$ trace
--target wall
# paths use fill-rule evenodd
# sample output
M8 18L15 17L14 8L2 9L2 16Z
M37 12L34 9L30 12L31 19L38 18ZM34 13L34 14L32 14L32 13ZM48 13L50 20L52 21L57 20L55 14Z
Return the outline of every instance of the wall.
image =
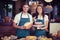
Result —
M16 14L20 12L20 10L19 10L21 7L26 1L27 0L17 0L15 3L15 12Z
M50 33L58 33L56 32L60 30L60 23L50 23Z

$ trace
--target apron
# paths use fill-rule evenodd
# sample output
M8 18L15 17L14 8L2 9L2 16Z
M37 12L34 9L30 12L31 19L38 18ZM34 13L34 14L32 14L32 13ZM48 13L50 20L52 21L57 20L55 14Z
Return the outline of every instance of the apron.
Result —
M23 38L30 35L30 33L29 29L18 29L17 27L16 34L18 38ZM30 19L28 14L28 18L22 18L22 13L21 16L20 18L21 18L18 26L23 26L26 22L30 22Z
M46 31L45 30L37 29L35 31L35 36L39 37L40 36L46 36ZM44 25L44 17L42 20L38 19L36 19L36 22L42 22L43 25ZM44 26L43 26L43 27L44 27Z

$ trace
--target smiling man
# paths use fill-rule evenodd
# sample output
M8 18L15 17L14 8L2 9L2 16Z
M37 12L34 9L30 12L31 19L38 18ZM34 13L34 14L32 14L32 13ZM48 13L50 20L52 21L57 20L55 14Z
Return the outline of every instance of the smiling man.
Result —
M18 13L15 17L13 25L16 29L17 27L16 34L18 37L19 38L25 37L30 35L29 27L27 30L26 27L23 25L28 24L30 24L31 26L32 22L32 16L28 13L29 7L27 4L24 4L22 8L24 10L22 12ZM27 24L27 22L28 22L28 23Z

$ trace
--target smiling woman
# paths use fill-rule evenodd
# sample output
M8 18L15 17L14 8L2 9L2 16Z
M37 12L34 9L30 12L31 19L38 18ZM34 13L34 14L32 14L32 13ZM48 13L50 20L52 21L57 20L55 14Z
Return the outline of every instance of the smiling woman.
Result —
M37 5L37 14L39 15L36 16L35 23L36 26L34 26L35 30L35 36L39 37L40 36L46 36L46 31L48 31L48 20L49 20L47 15L44 15L43 8L41 5ZM40 26L43 25L45 26Z

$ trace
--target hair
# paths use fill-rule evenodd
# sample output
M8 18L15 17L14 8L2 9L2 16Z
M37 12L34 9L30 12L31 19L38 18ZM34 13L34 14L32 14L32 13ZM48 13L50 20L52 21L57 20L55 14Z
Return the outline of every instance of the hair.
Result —
M28 5L29 6L26 2L25 4L23 4L19 10L22 11L23 11L23 9L24 5Z
M36 12L38 17L39 13L37 12L37 8L40 7L42 8L42 15L44 19L44 13L43 6L39 5L37 5Z
M22 5L22 8L25 4L26 5L30 6L26 3Z

